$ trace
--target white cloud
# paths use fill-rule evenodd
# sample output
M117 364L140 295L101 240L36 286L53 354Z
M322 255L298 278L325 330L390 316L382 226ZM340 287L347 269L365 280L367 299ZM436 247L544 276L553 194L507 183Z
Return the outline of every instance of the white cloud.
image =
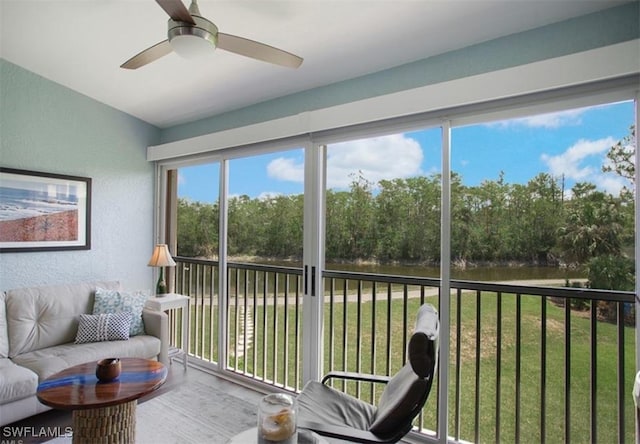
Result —
M404 178L420 174L423 157L422 148L417 141L402 134L346 142L330 145L327 157L327 180L329 188L347 188L361 170L365 179L375 183L383 179Z
M351 183L361 170L367 180L376 183L380 180L414 176L421 173L420 167L423 159L422 148L416 140L406 137L401 134L354 141L345 142L329 145L327 157L327 184L329 188L348 188ZM292 158L279 157L270 162L267 167L267 173L270 178L285 181L303 183L304 177L304 164Z
M527 118L519 119L525 126L536 128L557 128L565 126L573 126L578 125L582 122L581 117L585 110L586 109L579 109L577 110L573 110L557 112L528 117Z
M623 187L630 188L630 182L622 177L602 174L600 174L594 178L598 187L610 193L615 196L619 195L619 194Z
M304 179L304 166L302 162L296 163L295 159L281 157L273 160L267 166L267 171L268 177L279 180L303 183Z
M491 124L503 127L514 126L522 126L534 128L541 128L554 129L566 126L575 126L582 123L581 116L587 111L587 107L581 109L577 109L543 114L521 118L507 120Z
M559 176L563 174L567 177L577 180L583 180L595 172L593 167L580 165L588 157L601 154L607 151L616 141L611 137L592 141L582 139L577 142L560 155L552 156L542 153L541 158L548 166L551 174Z
M595 140L587 140L581 139L561 154L555 156L551 156L547 154L541 154L541 160L548 166L550 175L558 177L563 175L567 179L575 181L588 181L594 183L597 187L613 194L617 195L624 185L629 186L628 181L616 175L601 172L601 165L605 161L604 154L618 141L611 137ZM593 161L593 157L597 157L598 162L595 167ZM589 160L591 160L591 164L588 164Z

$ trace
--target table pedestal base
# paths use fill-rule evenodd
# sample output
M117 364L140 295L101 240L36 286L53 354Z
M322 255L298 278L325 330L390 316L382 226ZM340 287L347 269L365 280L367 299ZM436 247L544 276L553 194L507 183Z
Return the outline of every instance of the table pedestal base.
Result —
M79 410L73 410L73 444L83 444L87 443L98 444L127 444L135 442L136 417L136 409L137 401L135 400L122 404L100 408Z

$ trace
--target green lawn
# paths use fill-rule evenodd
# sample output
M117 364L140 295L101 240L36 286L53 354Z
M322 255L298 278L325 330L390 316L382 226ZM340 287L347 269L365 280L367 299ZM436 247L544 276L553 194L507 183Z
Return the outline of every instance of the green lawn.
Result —
M496 442L496 395L498 386L500 390L500 442L515 442L516 386L516 304L514 295L502 295L501 373L498 385L496 373L497 349L497 295L486 292L482 294L479 343L476 333L477 298L473 292L462 295L461 324L460 408L460 439L475 441L476 365L480 366L479 399L479 442ZM406 306L403 300L394 300L389 307L385 301L378 301L375 305L369 302L346 304L346 317L343 304L335 304L333 314L327 304L325 310L325 370L358 370L383 374L397 372L404 360L404 342L412 327L419 304L419 299L408 299ZM264 338L264 306L258 306L255 314L256 330L244 357L230 353L229 365L260 379L274 380L280 385L300 388L301 376L299 365L302 356L296 356L296 322L301 333L302 313L290 307L286 317L283 306L268 306L266 313L267 336ZM523 296L521 300L520 437L521 442L540 442L541 366L541 298ZM547 301L545 412L546 442L564 442L565 426L565 332L564 309ZM587 315L573 312L571 317L570 430L572 442L590 442L590 321ZM597 442L617 442L617 328L611 324L598 321L596 356ZM209 318L217 319L217 307L192 307L191 352L206 359L217 360L215 339L211 348ZM635 353L635 328L625 327L625 386L623 390L625 407L625 442L634 442L634 407L631 395L633 382ZM453 297L450 355L449 434L455 435L456 329L456 301ZM436 426L436 388L435 384L423 414L422 426L434 430ZM345 390L369 400L380 395L381 390L362 384L359 388L351 383ZM231 306L229 321L230 350L234 349L236 334L235 326L236 310ZM409 324L408 332L402 327L405 316ZM276 357L272 353L274 341L278 343ZM333 318L333 333L329 328L329 318ZM481 354L476 358L477 343ZM201 340L204 347L195 347ZM387 328L387 313L391 322ZM333 336L333 354L330 348Z

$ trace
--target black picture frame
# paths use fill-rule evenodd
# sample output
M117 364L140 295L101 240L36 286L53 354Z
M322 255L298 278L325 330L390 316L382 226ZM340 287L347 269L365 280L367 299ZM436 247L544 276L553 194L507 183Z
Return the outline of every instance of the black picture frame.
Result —
M0 253L75 250L89 250L91 246L91 178L0 167Z

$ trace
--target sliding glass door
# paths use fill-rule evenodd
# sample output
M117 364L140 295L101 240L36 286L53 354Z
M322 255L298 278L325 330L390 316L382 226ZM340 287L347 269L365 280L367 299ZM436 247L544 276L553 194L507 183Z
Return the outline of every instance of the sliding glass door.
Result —
M249 155L228 160L228 181L226 205L226 254L224 264L226 268L227 324L226 334L228 355L226 369L247 375L266 382L295 390L301 387L301 353L303 288L302 284L304 193L304 149L297 148Z

